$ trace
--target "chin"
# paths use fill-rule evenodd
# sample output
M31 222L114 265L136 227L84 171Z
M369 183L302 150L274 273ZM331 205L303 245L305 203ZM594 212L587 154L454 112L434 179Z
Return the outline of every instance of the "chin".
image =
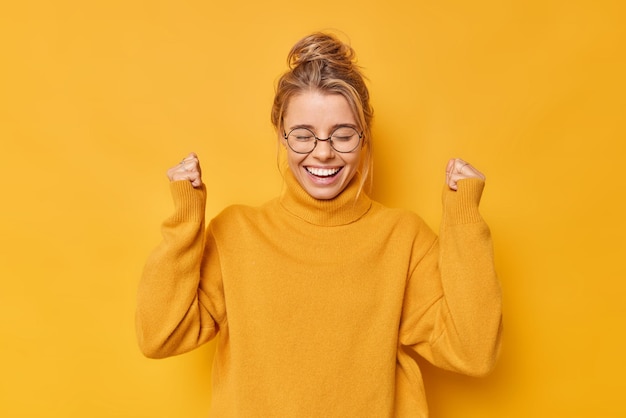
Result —
M310 196L316 199L321 200L330 200L338 196L343 190L312 190L308 189L307 191Z
M320 200L330 200L335 198L343 192L352 179L353 175L346 177L346 173L338 173L338 176L333 180L331 184L327 184L323 185L319 184L313 179L309 175L305 175L302 179L301 184L308 194L314 198Z

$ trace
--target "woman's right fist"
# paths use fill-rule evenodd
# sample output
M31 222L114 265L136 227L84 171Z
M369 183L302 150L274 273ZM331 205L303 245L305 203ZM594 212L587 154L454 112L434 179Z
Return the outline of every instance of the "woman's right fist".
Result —
M174 181L187 180L191 182L192 186L196 188L202 186L201 170L198 158L196 154L192 152L187 156L178 164L167 171L167 175L170 181Z

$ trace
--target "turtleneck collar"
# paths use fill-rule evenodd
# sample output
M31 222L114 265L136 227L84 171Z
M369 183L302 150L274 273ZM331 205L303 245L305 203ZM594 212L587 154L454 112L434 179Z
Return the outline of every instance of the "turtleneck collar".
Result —
M370 209L372 201L362 190L359 194L360 182L359 174L355 175L348 185L337 197L327 200L315 199L304 190L288 167L284 167L282 171L285 184L279 200L282 207L291 214L309 223L322 226L337 226L349 224L359 219Z

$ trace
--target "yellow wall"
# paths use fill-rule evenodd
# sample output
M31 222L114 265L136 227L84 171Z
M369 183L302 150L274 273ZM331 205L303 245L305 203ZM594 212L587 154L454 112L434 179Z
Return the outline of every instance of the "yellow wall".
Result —
M180 357L158 361L144 359L136 347L133 324L135 290L145 257L159 240L159 224L171 208L164 170L193 149L200 155L209 189L208 216L233 202L257 204L275 195L280 188L269 110L275 80L292 43L314 29L337 28L348 34L369 77L376 114L375 197L388 205L412 208L438 228L443 167L448 157L461 156L474 163L489 176L482 208L492 228L505 298L505 335L503 356L495 373L483 380L465 378L426 367L425 376L434 418L503 417L625 417L622 393L625 367L626 257L623 186L626 160L625 15L621 1L514 0L434 1L320 0L312 3L281 0L238 2L221 1L25 0L0 5L0 149L2 165L0 219L0 417L206 417L210 388L211 345Z

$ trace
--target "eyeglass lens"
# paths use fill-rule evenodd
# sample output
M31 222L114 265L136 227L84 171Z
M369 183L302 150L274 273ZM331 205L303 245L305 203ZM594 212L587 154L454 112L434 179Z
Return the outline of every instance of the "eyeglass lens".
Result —
M340 127L331 133L330 138L322 139L317 137L311 130L304 128L297 128L292 130L287 136L288 144L292 150L298 153L310 153L315 147L317 141L323 141L330 140L330 144L332 148L339 152L346 153L354 151L359 144L361 135L352 127Z

